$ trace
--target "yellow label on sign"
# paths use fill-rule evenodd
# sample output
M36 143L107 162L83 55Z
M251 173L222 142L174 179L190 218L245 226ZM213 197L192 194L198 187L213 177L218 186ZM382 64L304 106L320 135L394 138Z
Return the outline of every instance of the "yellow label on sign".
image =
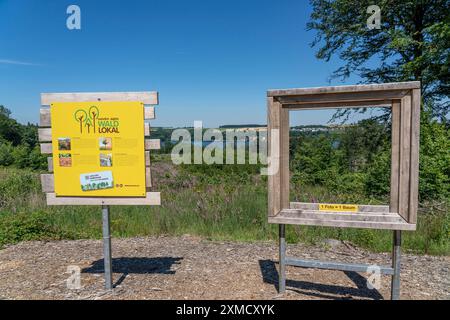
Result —
M145 179L144 122L144 110L142 102L68 102L60 103L56 102L51 104L52 145L53 151L54 184L56 196L117 197L145 196L146 192Z
M358 207L357 205L347 204L319 204L319 210L322 211L326 211L345 212L358 212Z

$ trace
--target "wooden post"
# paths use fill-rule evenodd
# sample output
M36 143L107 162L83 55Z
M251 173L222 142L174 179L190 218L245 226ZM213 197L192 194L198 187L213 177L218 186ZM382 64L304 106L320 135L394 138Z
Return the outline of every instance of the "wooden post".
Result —
M269 156L271 157L271 161L275 163L276 171L269 173L268 179L269 187L268 193L269 216L275 216L283 209L289 209L289 120L289 110L282 107L280 103L269 97L268 100L268 134ZM279 192L275 190L281 190Z
M400 108L401 104L399 99L392 102L391 113L391 167L390 190L390 212L398 212L399 204L399 179L400 157Z

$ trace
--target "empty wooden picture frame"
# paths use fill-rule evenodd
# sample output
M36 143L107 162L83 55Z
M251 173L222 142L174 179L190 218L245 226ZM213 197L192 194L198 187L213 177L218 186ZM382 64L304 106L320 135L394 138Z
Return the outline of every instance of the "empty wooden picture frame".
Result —
M418 205L419 143L420 109L421 98L420 81L410 82L324 87L272 90L267 92L269 154L271 161L277 161L280 168L268 177L268 219L270 223L344 227L402 230L415 230L416 226ZM297 203L289 201L289 111L294 110L322 109L327 108L353 108L356 107L390 107L392 112L392 147L390 189L390 206L377 206L359 205L357 212L347 213L318 210L318 204L312 203Z
M50 104L54 102L77 102L100 101L108 102L127 101L138 101L144 103L144 120L150 120L155 119L155 105L158 105L158 93L154 91L147 92L108 92L86 93L41 93L41 100L40 119L38 133L40 144L40 149L42 154L52 154L52 136L51 121ZM146 181L147 192L145 197L57 197L54 192L53 157L48 157L48 174L41 174L41 180L42 190L46 193L47 205L160 205L161 201L159 192L151 192L152 183L150 167L150 150L160 149L160 139L150 139L150 126L148 122L144 122L145 147L145 151Z

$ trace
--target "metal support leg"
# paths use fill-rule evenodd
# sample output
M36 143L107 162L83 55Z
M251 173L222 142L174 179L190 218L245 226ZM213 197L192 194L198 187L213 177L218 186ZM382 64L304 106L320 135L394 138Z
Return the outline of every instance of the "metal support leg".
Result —
M109 290L112 289L112 262L111 247L110 224L109 210L109 206L103 205L102 208L103 235L103 241L104 263L105 289Z
M279 228L279 293L284 293L286 288L286 250L285 229L285 225L280 223Z
M393 240L392 263L392 267L394 270L394 274L392 275L391 288L391 300L400 300L400 280L401 258L401 231L395 230L393 233Z

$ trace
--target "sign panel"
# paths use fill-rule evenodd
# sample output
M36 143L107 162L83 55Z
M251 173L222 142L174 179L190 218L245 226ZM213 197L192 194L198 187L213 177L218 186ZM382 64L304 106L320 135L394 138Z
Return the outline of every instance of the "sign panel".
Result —
M322 211L344 212L358 212L358 207L357 205L349 204L319 204L319 210Z
M144 105L140 102L53 102L51 106L51 115L52 137L54 180L56 196L117 197L142 197L146 196L145 175L144 127Z

